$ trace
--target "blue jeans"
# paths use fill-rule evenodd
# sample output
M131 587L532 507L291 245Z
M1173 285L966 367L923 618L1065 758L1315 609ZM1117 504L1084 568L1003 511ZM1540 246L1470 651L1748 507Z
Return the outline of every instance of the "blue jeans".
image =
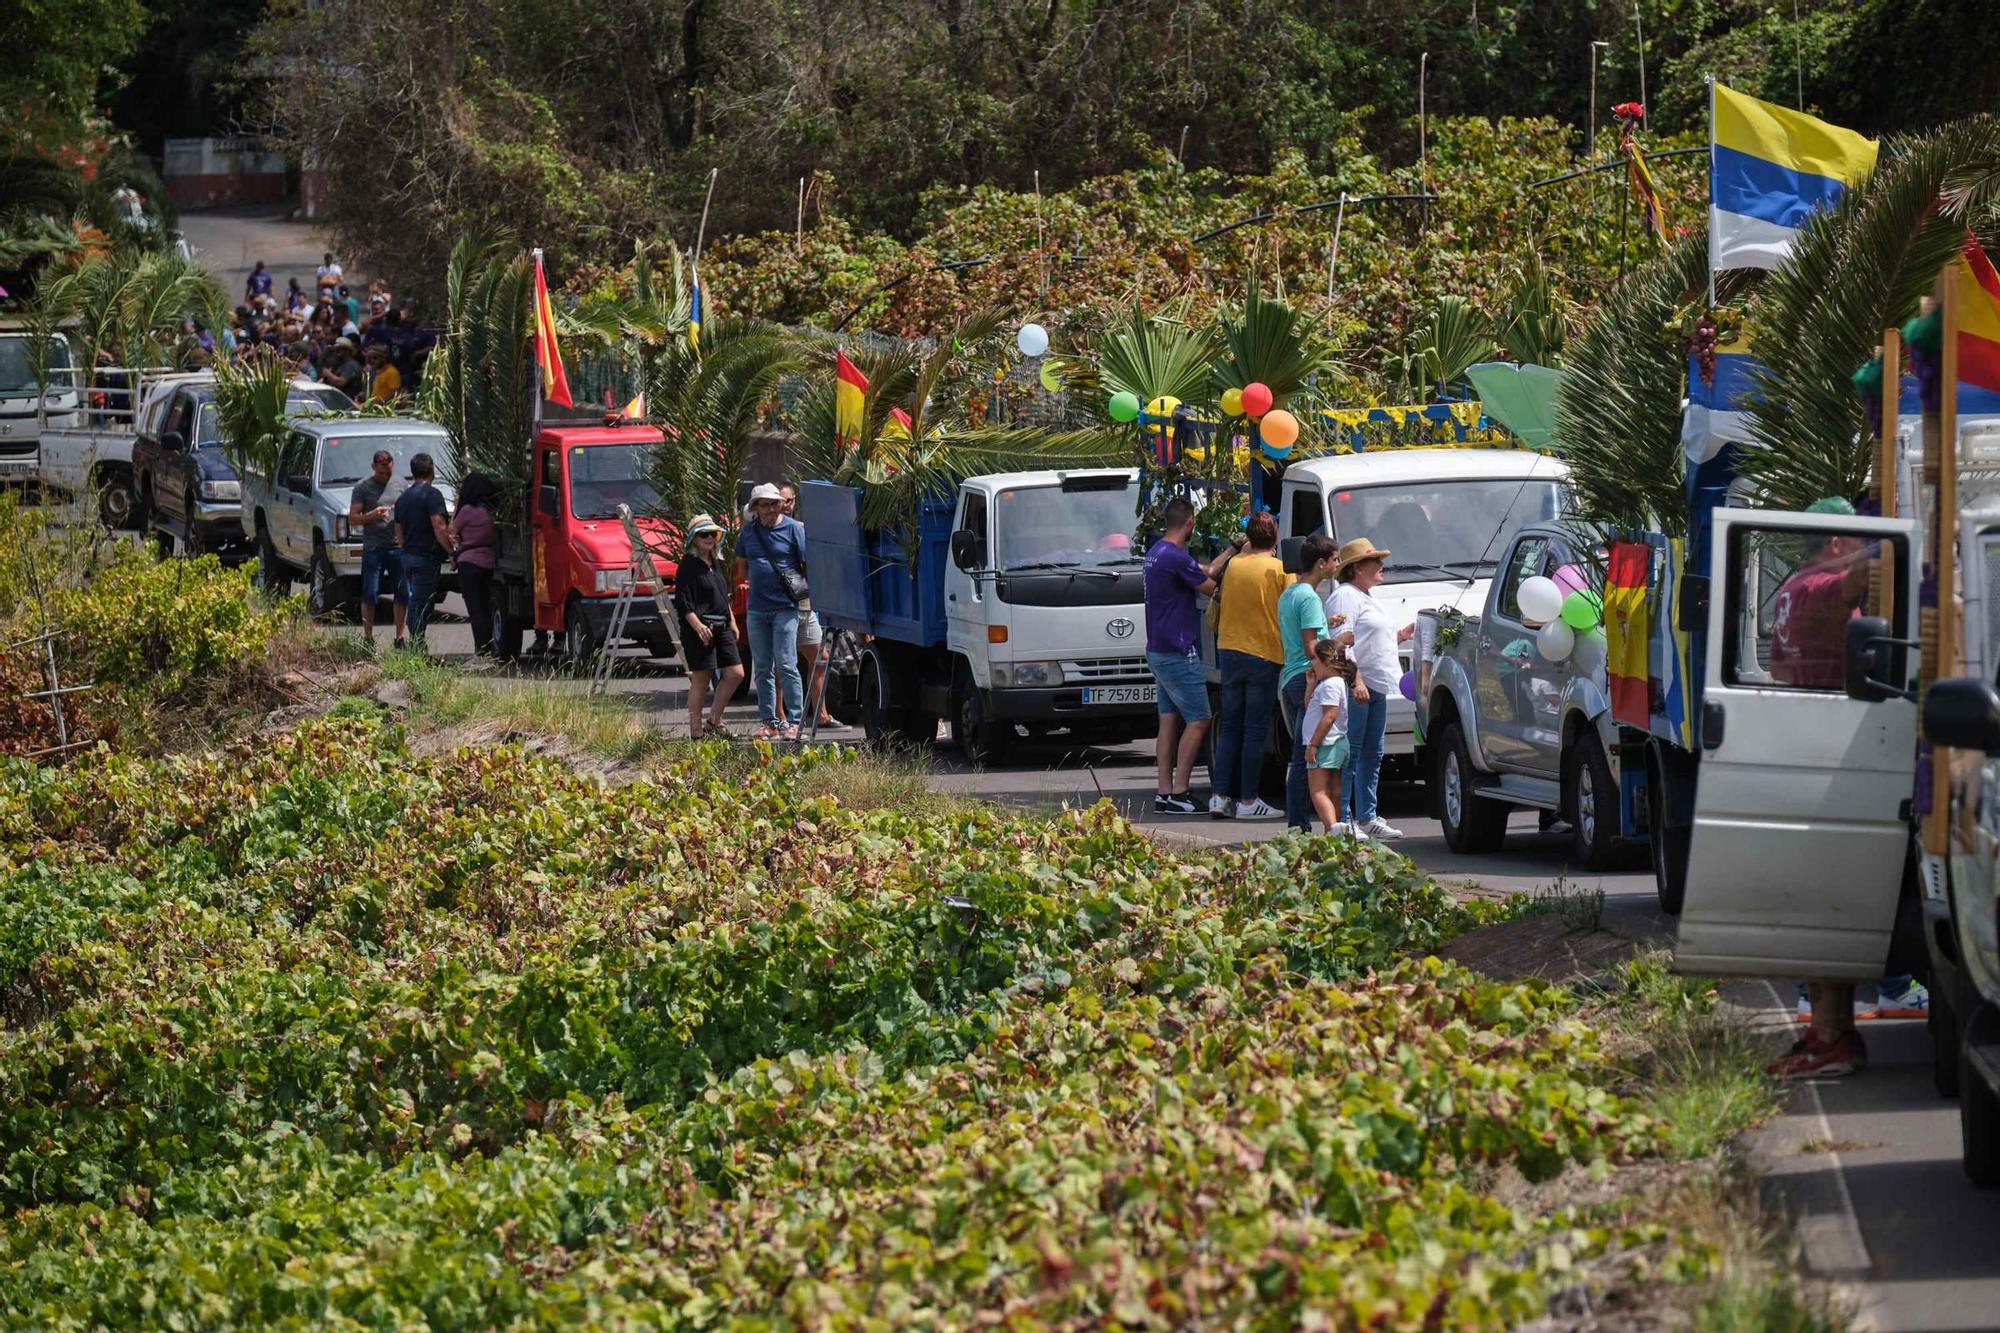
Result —
M1346 818L1353 822L1364 824L1378 817L1378 792L1385 745L1388 702L1385 692L1371 689L1368 702L1350 701L1349 737L1352 743L1349 763L1343 774L1342 801Z
M396 547L363 547L360 581L360 601L372 610L381 593L385 582L395 602L408 604L408 590L402 575L401 553Z
M791 725L800 725L804 720L803 687L797 663L797 637L799 618L797 610L771 610L751 609L748 613L748 629L756 673L758 706L761 720L765 726L777 726L776 700L782 687L786 719Z
M1290 741L1291 758L1286 778L1285 811L1288 825L1292 828L1311 832L1313 813L1306 771L1307 756L1302 734L1302 726L1308 676L1304 671L1282 686L1280 692L1282 715Z
M401 556L403 579L408 595L408 627L412 646L420 648L426 643L425 632L429 613L436 603L440 578L440 563L436 560L412 555L406 551Z
M1216 652L1220 676L1220 707L1213 753L1212 788L1217 795L1247 801L1257 797L1263 749L1276 700L1281 665L1250 653L1224 649Z

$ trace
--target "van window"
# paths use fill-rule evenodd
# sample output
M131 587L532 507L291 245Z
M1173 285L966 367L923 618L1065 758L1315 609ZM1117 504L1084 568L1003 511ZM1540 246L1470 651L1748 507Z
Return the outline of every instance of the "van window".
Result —
M1528 578L1545 574L1547 565L1548 543L1540 538L1529 538L1520 542L1509 560L1498 610L1501 616L1518 623L1524 621L1518 603L1519 588Z
M1293 487L1285 499L1290 515L1288 535L1298 537L1317 535L1325 532L1325 517L1324 508L1319 491L1309 486Z
M1882 614L1874 565L1886 561L1887 585L1892 591L1892 637L1903 637L1908 609L1893 592L1900 582L1896 572L1908 556L1902 538L1869 533L1787 530L1776 523L1769 527L1735 527L1731 532L1726 585L1727 609L1724 676L1729 685L1844 693L1846 622L1854 616Z
M965 500L963 521L961 527L977 535L983 545L988 540L988 513L987 498L983 492L968 491Z

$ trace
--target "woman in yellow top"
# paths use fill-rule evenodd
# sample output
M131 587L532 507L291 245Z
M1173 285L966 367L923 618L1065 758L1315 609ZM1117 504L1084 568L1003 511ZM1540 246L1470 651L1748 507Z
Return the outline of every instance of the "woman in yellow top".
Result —
M1278 818L1283 812L1266 804L1257 793L1263 749L1276 702L1284 655L1278 629L1277 601L1293 578L1284 572L1276 551L1278 532L1274 517L1266 512L1252 515L1247 526L1248 548L1232 560L1224 572L1219 591L1221 601L1216 636L1220 699L1212 762L1212 793L1208 811L1213 818Z

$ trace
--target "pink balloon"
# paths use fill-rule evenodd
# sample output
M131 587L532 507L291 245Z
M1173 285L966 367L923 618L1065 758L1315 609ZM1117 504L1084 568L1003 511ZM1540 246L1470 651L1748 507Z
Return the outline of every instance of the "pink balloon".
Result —
M1560 567L1554 572L1553 580L1563 591L1566 597L1569 593L1587 590L1588 586L1587 574L1580 566L1569 564Z

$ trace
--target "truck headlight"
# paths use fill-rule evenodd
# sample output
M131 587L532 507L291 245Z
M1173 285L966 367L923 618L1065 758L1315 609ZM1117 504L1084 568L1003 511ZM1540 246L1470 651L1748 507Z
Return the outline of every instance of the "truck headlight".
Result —
M594 572L593 589L598 594L616 593L623 590L630 584L630 569L601 569Z
M240 501L240 483L236 480L205 480L199 483L199 494L202 499L212 501Z
M1064 675L1060 662L1017 662L1009 666L995 665L991 669L994 686L1041 687L1060 685L1063 681Z

